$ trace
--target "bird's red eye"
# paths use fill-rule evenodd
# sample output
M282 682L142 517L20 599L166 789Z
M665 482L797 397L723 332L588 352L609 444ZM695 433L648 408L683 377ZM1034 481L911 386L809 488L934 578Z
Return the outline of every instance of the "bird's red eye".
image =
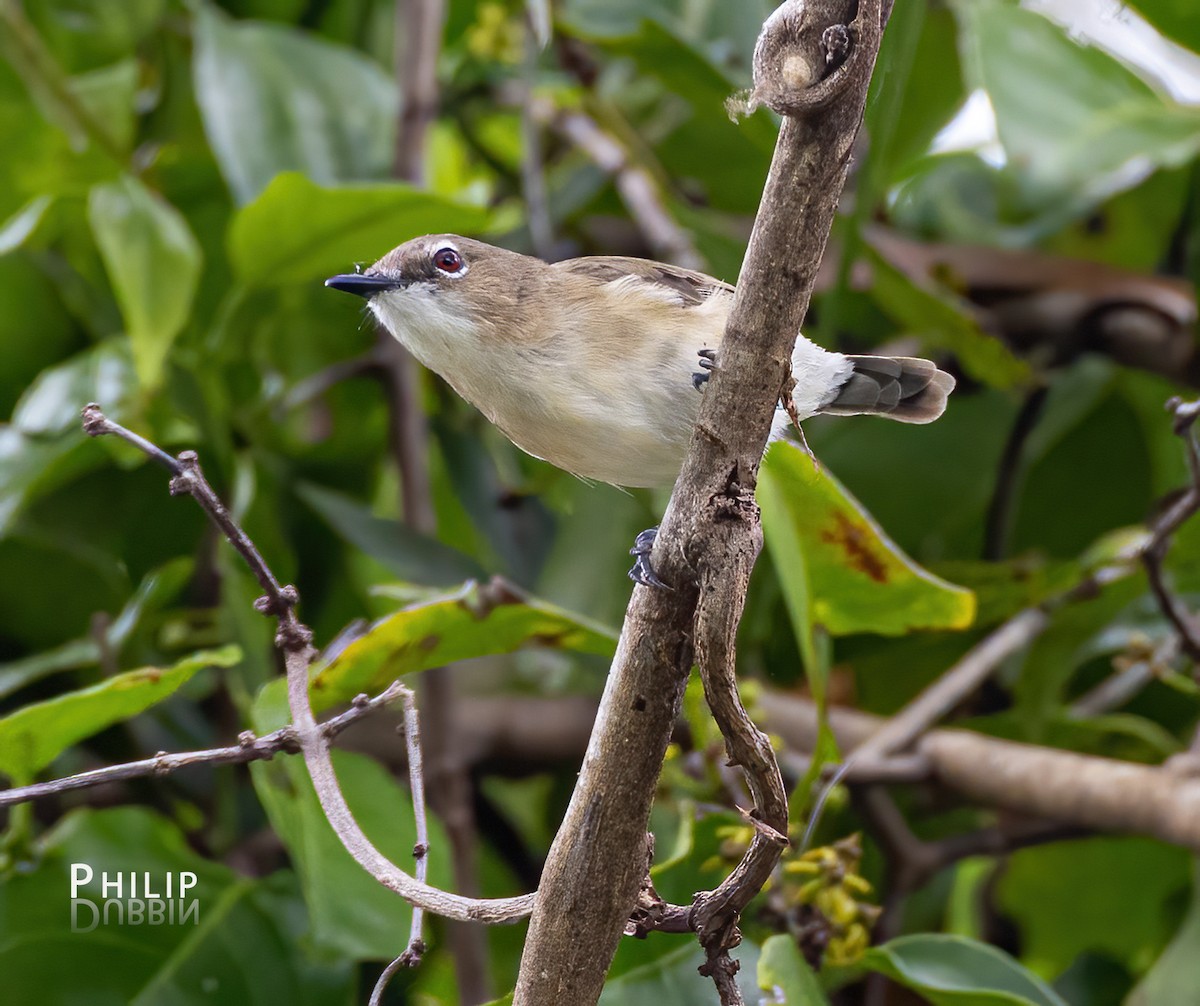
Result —
M463 265L462 257L454 248L444 247L434 253L434 263L438 269L448 273L456 273L460 271Z

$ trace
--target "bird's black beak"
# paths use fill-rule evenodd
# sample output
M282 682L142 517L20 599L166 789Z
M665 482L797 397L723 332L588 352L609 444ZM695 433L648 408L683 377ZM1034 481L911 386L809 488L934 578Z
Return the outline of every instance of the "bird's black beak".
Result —
M377 275L351 274L342 274L331 277L325 281L325 286L369 299L376 294L385 291L399 288L403 285L399 280Z

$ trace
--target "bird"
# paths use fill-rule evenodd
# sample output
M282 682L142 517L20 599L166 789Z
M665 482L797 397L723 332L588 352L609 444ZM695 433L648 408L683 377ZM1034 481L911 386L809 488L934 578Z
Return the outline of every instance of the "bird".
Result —
M414 238L393 249L363 271L330 277L325 286L364 297L371 313L417 360L440 376L522 450L579 477L629 488L673 485L685 456L708 375L718 365L720 345L736 288L701 272L651 260L614 256L579 257L553 263L456 234L436 234ZM792 355L794 413L799 421L814 415L878 415L908 423L928 423L941 416L956 380L928 359L845 354L824 349L798 332ZM782 409L772 436L781 436L789 422Z

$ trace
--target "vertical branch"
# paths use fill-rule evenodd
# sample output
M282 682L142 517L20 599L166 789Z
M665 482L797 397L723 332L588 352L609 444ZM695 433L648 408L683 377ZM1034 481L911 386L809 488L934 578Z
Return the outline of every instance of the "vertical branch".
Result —
M721 590L744 594L743 577L723 575L737 563L751 569L757 553L757 510L752 500L757 471L846 175L878 49L881 26L880 0L789 0L767 22L755 53L755 102L766 103L785 117L721 348L721 362L706 391L691 445L659 532L652 563L671 590L635 588L577 786L547 861L530 921L513 1006L571 1006L595 1003L644 876L648 817L660 768L695 650L694 622L701 589L711 612L719 609ZM722 999L738 1002L727 971L718 967ZM845 57L833 67L827 57L836 49ZM727 592L731 611L742 602Z
M423 184L428 131L438 112L438 90L436 70L445 18L445 0L396 0L396 79L401 99L394 163L394 176L418 186Z
M421 678L420 688L426 728L427 770L431 803L447 830L456 890L471 898L479 894L475 824L470 780L454 743L454 681L451 667L429 669ZM437 64L446 12L445 0L397 0L397 44L396 75L401 97L395 164L395 176L416 185L423 184L428 132L438 110ZM393 449L401 480L402 508L405 521L419 532L431 534L437 529L429 475L427 418L421 404L421 371L413 358L380 326L378 336L388 386ZM491 998L486 937L480 925L452 921L447 928L462 1003L481 1003Z
M436 115L438 104L436 68L445 16L445 0L396 0L396 82L401 97L394 163L394 177L419 187L423 182L428 129ZM428 425L421 404L420 371L396 340L380 326L377 332L391 406L390 411L392 444L401 481L402 509L406 521L416 529L429 534L436 527L429 482L427 450Z
M522 148L522 185L531 242L535 254L543 258L551 258L554 244L553 224L549 208L546 181L542 161L542 144L541 125L534 112L534 89L540 48L531 12L526 14L523 29L523 56L520 74L520 117Z

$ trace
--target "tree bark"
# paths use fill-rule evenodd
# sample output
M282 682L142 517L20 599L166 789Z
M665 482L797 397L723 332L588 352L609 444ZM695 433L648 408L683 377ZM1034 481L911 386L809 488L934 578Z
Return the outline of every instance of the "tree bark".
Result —
M767 21L755 55L756 87L750 99L786 112L721 349L720 365L707 388L690 449L663 520L653 556L654 567L673 590L635 588L576 789L547 860L531 919L514 998L514 1006L591 1006L597 999L647 867L647 824L662 761L694 657L693 623L702 588L709 606L725 591L731 607L738 606L758 549L758 513L752 494L774 411L789 376L791 350L806 311L862 117L870 73L878 51L880 10L878 2L859 2L859 19L850 29L854 0L811 0L806 4L787 2ZM829 73L823 36L838 25L853 42L845 62ZM721 574L735 565L746 574L730 578Z

